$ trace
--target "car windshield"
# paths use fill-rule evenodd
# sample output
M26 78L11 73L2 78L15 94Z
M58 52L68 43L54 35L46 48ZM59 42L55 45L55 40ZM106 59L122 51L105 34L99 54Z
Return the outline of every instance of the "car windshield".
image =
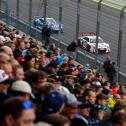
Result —
M98 43L104 43L103 39L100 37L98 37ZM90 39L91 44L92 43L95 43L96 42L96 38L92 38L94 39Z
M56 22L53 18L49 18L48 20L47 18L47 23L50 24L56 24Z

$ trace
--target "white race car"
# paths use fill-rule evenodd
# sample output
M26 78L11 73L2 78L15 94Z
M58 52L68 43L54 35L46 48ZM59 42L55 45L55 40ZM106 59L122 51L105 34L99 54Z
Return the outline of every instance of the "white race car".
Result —
M96 47L96 35L94 34L92 35L90 31L89 34L83 35L79 37L78 38L77 43L78 41L78 45L82 48L83 48L92 53L95 53ZM111 51L110 48L109 43L107 43L100 37L98 37L98 53L109 53Z
M59 32L59 30L62 34L64 32L64 28L63 24L61 24L61 28L60 30L60 26L58 22L56 22L54 18L46 18L46 24L51 28L53 32ZM34 20L34 24L36 28L42 29L42 28L44 25L44 18L41 18L36 16Z

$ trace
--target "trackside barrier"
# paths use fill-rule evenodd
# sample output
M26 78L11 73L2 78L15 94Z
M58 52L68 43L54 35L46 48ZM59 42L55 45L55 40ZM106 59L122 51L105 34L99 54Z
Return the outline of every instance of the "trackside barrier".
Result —
M8 16L2 11L0 11L0 19L5 22L10 23L7 25L11 25L11 26L15 27L20 30L26 34L27 34L36 39L40 41L42 40L41 37L41 31L33 27L31 27L26 23L20 20L14 19L13 17L9 16ZM88 54L85 50L85 53L84 53L79 50L82 50L78 48L76 52L76 61L81 64L84 65L88 63L90 64L92 68L94 68L95 58L89 55ZM97 65L96 63L97 68L99 71L100 72L103 74L104 74L103 65L102 58L100 62L100 60L97 60ZM121 72L119 72L119 82L123 82L122 83L126 82L126 74L125 74ZM68 44L65 43L61 41L60 45L60 49L61 48L63 52L68 53L67 48ZM51 41L55 42L56 44L57 46L58 44L58 39L56 39L53 37L51 37ZM7 21L8 20L10 21Z

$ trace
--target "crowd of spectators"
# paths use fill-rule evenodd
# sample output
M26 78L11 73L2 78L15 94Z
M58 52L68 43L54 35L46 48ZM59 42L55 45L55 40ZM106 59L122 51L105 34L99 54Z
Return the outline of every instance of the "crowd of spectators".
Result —
M109 76L103 75L96 69L91 69L90 64L83 65L76 65L74 62L73 57L67 55L63 53L61 49L56 47L55 43L52 42L48 50L43 48L44 42L40 42L29 36L24 34L22 36L17 29L7 27L4 23L0 23L0 126L34 126L32 125L40 126L126 126L126 86L117 82L113 82Z

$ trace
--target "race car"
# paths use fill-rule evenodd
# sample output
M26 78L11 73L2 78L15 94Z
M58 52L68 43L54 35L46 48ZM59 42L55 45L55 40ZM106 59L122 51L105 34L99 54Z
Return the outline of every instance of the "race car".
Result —
M96 36L94 32L83 32L83 35L82 32L80 37L78 37L77 41L79 46L82 48L83 48L92 53L95 53L96 49ZM109 43L106 43L99 35L98 40L98 53L109 53L111 51L110 48Z
M34 26L39 29L43 29L41 28L45 25L43 24L49 25L47 26L51 28L53 32L57 32L58 34L59 30L62 34L64 31L64 27L62 23L61 26L61 30L60 28L60 24L57 22L56 22L54 18L46 18L46 23L44 23L44 18L36 17L35 16L34 22Z

